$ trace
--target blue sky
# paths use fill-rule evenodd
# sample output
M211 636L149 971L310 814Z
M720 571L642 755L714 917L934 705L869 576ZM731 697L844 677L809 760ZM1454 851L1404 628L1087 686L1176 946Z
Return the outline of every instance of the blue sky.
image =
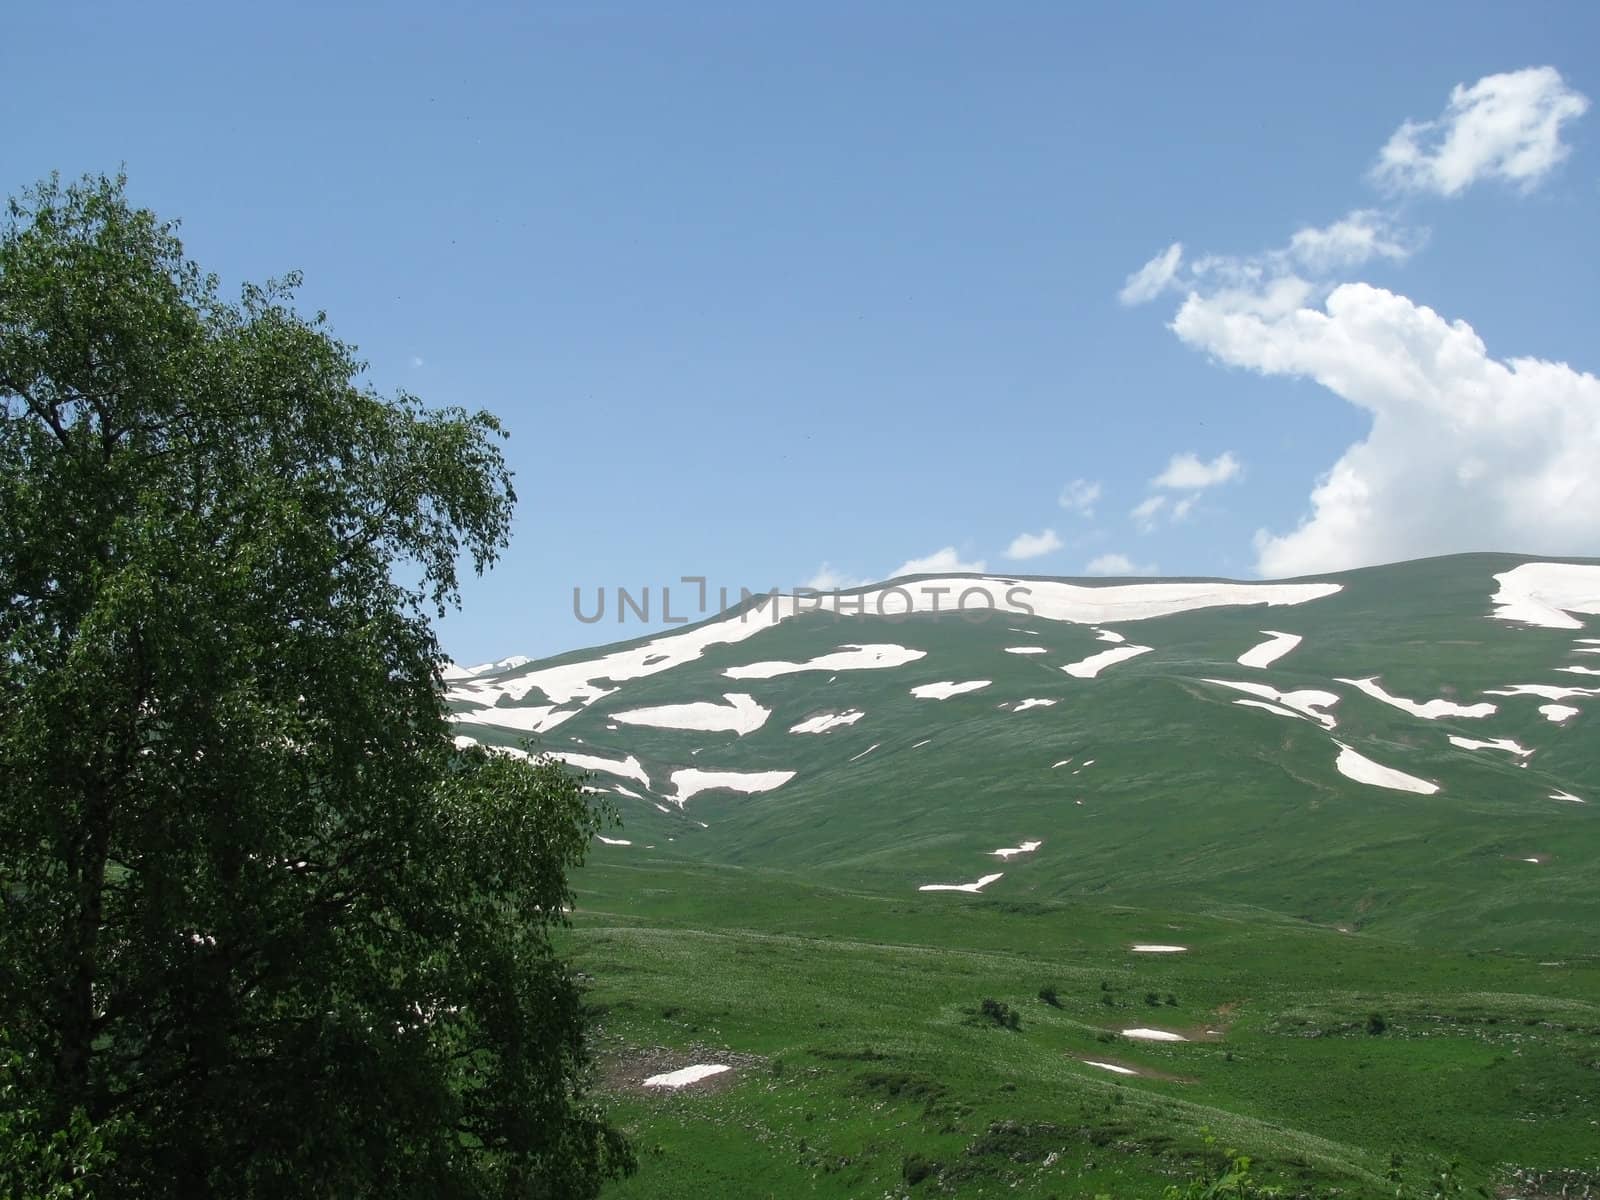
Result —
M1063 576L1118 569L1254 577L1471 548L1600 554L1600 497L1575 465L1600 427L1594 344L1600 149L1585 99L1600 97L1600 9L1592 5L1125 6L893 4L143 6L31 5L8 17L0 174L9 193L47 173L127 169L134 198L182 221L188 251L230 283L303 269L303 300L364 351L375 385L501 414L522 500L513 548L442 630L459 661L551 652L642 632L573 619L573 589L659 588L689 574L737 589L874 578L948 548L947 562ZM1118 301L1130 275L1175 242L1183 247L1168 287L1139 305ZM1021 561L1006 556L1022 533L1061 547Z

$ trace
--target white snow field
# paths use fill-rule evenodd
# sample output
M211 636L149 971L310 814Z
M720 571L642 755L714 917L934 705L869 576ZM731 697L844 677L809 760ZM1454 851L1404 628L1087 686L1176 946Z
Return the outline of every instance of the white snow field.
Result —
M1139 1075L1136 1070L1115 1064L1101 1061L1084 1059L1080 1060L1086 1064L1111 1072L1123 1075L1132 1076Z
M1268 635L1268 640L1253 647L1239 656L1236 661L1241 665L1254 668L1266 668L1297 647L1303 640L1302 635L1262 629L1261 633Z
M1032 708L1053 706L1059 702L1052 698L1025 698L1011 707L1011 712L1022 712Z
M563 709L553 706L505 707L488 706L451 714L450 719L455 723L465 722L532 733L548 732L579 712L579 708Z
M1581 710L1569 705L1552 703L1540 706L1538 711L1549 721L1556 724L1562 724L1574 717L1579 715Z
M1344 744L1336 741L1340 749L1335 765L1339 772L1356 781L1393 790L1429 795L1436 793L1440 790L1437 784L1382 765L1368 758Z
M1025 646L1021 647L1009 647L1005 648L1005 652L1010 654L1027 655L1042 654L1047 653L1046 647L1038 646Z
M1188 948L1180 945L1160 944L1134 944L1131 948L1131 952L1142 953L1181 953L1186 952Z
M1094 632L1098 640L1113 643L1119 643L1127 641L1124 635L1112 630L1099 629L1095 629Z
M891 644L846 645L834 652L816 657L803 663L780 661L761 662L727 668L722 672L726 677L736 679L765 679L808 671L829 671L881 669L904 665L925 657L926 652Z
M1568 666L1556 668L1557 672L1594 676L1600 676L1600 668L1594 668L1582 666Z
M643 1086L677 1089L730 1070L729 1066L714 1064L698 1064L667 1073L655 1075L644 1080Z
M1533 562L1493 576L1500 586L1490 600L1495 606L1493 617L1507 621L1554 629L1583 629L1583 624L1572 613L1600 614L1600 566L1577 564Z
M947 699L953 696L975 691L990 685L991 680L974 680L962 682L943 681L915 686L910 689L910 695L920 699Z
M675 793L667 798L681 809L690 798L705 790L728 790L751 794L773 791L793 778L797 772L778 770L760 772L708 771L692 767L672 771L670 778L676 789Z
M1025 585L999 577L936 576L840 594L758 596L741 611L595 658L554 665L506 679L466 679L450 692L452 699L480 701L488 707L500 694L519 702L536 689L557 706L573 702L585 705L609 692L598 681L618 683L655 674L698 659L711 646L738 643L799 614L819 611L837 613L843 618L861 614L892 617L912 613L952 613L961 605L970 614L989 610L1086 625L1147 619L1211 607L1260 604L1271 606L1302 604L1337 593L1342 585L1331 583L1145 583L1087 586L1055 581L1033 581ZM531 665L519 657L484 666L501 672Z
M1180 1034L1168 1031L1148 1028L1133 1028L1121 1030L1122 1036L1132 1039L1168 1042L1188 1042L1187 1038Z
M1600 695L1600 688L1591 688L1537 684L1515 684L1503 689L1488 689L1485 694L1507 696L1532 695L1549 700L1562 700L1574 697Z
M1272 703L1266 704L1248 701L1236 701L1235 703L1267 708L1271 711L1315 721L1329 729L1335 728L1337 723L1333 715L1318 710L1328 708L1339 702L1340 697L1334 693L1313 689L1303 689L1285 693L1269 685L1247 681L1235 681L1207 678L1204 682L1244 692Z
M865 715L863 711L851 709L840 713L825 713L805 720L791 727L789 732L799 734L822 734L831 729L850 725L859 720Z
M1063 671L1077 678L1094 678L1103 670L1115 664L1138 656L1151 651L1153 647L1133 645L1129 644L1104 651L1063 667Z
M1003 873L995 873L983 876L977 882L962 884L927 884L919 887L919 892L960 892L976 894L985 887L1003 877Z
M725 705L705 701L630 710L610 714L613 720L625 724L684 730L733 732L741 736L759 729L766 723L771 712L746 693L724 694Z
M1451 744L1464 749L1492 749L1501 750L1522 757L1532 756L1534 750L1523 747L1513 739L1491 739L1481 740L1449 735L1448 740Z
M994 856L999 857L1004 861L1021 854L1031 853L1044 844L1038 840L1024 840L1016 847L998 849L992 852Z
M1335 678L1337 681L1354 687L1371 697L1422 719L1435 720L1445 716L1479 719L1492 715L1497 711L1497 706L1487 702L1465 706L1443 699L1435 699L1419 702L1389 694L1378 682L1377 676L1360 679Z

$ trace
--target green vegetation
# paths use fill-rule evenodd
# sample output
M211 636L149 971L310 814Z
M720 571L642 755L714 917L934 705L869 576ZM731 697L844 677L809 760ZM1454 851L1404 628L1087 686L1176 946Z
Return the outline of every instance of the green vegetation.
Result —
M292 309L294 280L247 289L235 305L184 254L171 226L127 204L120 179L42 185L14 203L0 245L0 1042L0 1195L22 1197L586 1197L631 1165L630 1150L584 1095L586 1014L552 940L571 897L566 877L600 824L576 780L557 766L455 749L442 709L430 612L455 602L458 558L482 570L505 544L514 500L489 415L427 410L410 395L385 399L360 386L354 352Z

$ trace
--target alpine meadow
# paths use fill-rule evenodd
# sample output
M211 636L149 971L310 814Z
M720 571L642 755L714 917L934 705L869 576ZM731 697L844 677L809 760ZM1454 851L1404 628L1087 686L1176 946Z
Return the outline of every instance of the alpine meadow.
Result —
M95 5L59 0L6 14L0 209L0 1200L1600 1200L1600 124L1600 4L1289 4L805 3Z

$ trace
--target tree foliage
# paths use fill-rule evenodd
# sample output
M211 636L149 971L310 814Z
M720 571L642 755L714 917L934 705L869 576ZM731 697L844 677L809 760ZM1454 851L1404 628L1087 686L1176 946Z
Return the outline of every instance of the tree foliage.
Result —
M184 257L174 226L130 205L122 179L43 183L12 202L0 246L0 1024L11 1045L0 1125L66 1148L83 1147L114 1195L591 1197L603 1178L632 1168L628 1148L583 1095L584 1027L579 993L549 940L599 815L558 764L456 749L445 718L431 615L458 601L458 562L483 570L506 544L514 496L495 418L374 393L353 350L293 307L294 277L222 300L217 282Z

